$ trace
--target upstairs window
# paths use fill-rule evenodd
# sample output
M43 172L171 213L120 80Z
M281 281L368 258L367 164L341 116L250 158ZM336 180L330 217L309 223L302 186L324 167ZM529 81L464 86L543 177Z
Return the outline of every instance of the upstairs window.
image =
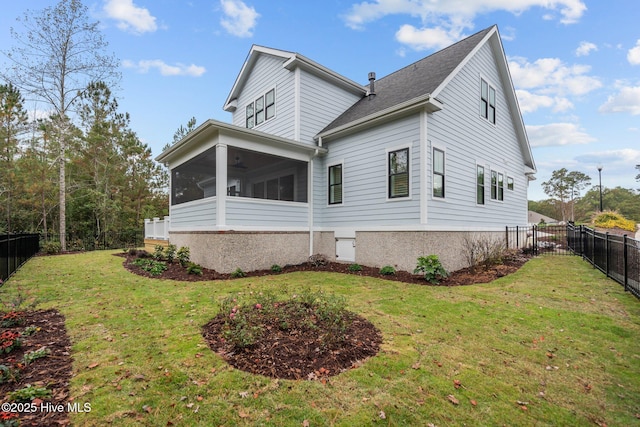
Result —
M507 189L513 191L514 189L514 179L511 177L507 177Z
M275 116L275 90L273 89L269 91L268 91L265 96L266 103L265 107L266 111L265 120L269 120Z
M485 205L485 170L483 166L477 165L477 185L476 189L477 197L477 204L481 205Z
M254 105L255 104L251 103L246 107L246 127L250 129L254 127Z
M329 167L328 173L329 177L328 184L328 204L333 205L338 204L342 204L343 196L343 188L342 184L343 180L342 175L342 165L338 164Z
M433 197L441 198L445 198L445 155L444 151L434 148L433 151Z
M404 148L402 149L388 152L388 197L391 198L409 197L409 148Z
M496 92L494 88L490 85L483 79L481 79L481 96L480 113L483 118L487 119L490 123L495 124L496 122Z
M252 128L261 124L275 116L275 89L272 89L246 106L246 128Z

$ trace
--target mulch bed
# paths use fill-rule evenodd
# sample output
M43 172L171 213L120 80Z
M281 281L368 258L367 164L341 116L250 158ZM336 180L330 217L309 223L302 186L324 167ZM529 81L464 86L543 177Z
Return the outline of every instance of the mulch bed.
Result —
M72 360L70 354L71 343L66 331L64 316L56 310L39 310L22 312L23 325L3 328L2 332L7 331L22 332L26 326L34 326L41 329L31 335L21 337L22 345L9 352L0 355L0 364L15 367L17 363L22 362L24 354L45 347L52 352L47 356L37 359L20 369L17 380L0 384L0 394L2 398L2 403L8 402L8 393L23 388L29 384L35 387L45 387L51 391L51 397L46 399L34 401L37 409L34 413L20 413L19 418L21 426L65 426L69 424L69 418L66 410L69 399L69 384L72 374ZM64 405L65 411L40 411L40 404L48 404L55 405Z
M353 272L348 269L350 264L334 262L328 262L324 265L317 266L307 263L283 266L281 272L275 273L268 269L245 272L246 277L256 277L304 271L331 272L371 277L420 285L433 285L420 276L404 271L398 271L392 275L380 275L380 268L363 266L361 271ZM504 260L503 264L492 266L486 269L480 268L474 270L469 268L464 269L453 272L446 278L440 281L439 286L454 286L469 285L489 282L517 271L530 257L524 254L513 254ZM204 281L233 279L232 274L223 274L206 268L202 268L203 275L188 274L186 270L176 262L167 265L168 269L160 275L153 275L137 266L132 264L137 256L126 254L116 254L126 258L124 264L125 268L133 273L146 277L184 281Z
M363 360L378 353L383 336L369 321L354 313L347 313L350 324L340 341L333 342L323 339L323 331L310 328L303 322L297 322L286 330L281 329L277 319L264 316L262 324L264 332L254 345L238 349L223 338L223 334L227 313L221 313L201 328L203 335L212 350L221 356L231 365L243 371L275 378L292 379L302 379L326 381L329 376L333 376L353 367L357 367Z

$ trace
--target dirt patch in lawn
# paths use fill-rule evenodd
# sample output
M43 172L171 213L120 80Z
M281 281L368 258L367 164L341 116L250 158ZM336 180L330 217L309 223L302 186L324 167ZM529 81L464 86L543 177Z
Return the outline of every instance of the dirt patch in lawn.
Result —
M68 425L69 382L72 375L72 360L70 354L71 343L66 331L64 316L56 310L38 310L17 313L22 320L20 325L1 328L2 333L9 332L19 333L22 344L9 352L0 354L0 364L11 370L15 374L15 378L4 381L0 384L0 393L3 405L9 401L9 393L18 390L22 389L28 385L35 387L45 387L51 392L50 397L38 398L27 403L26 410L17 414L21 426L61 426ZM27 364L24 360L25 355L43 348L49 349L50 353L44 357L38 358ZM63 405L64 410L46 410L53 406L57 407ZM29 335L23 334L27 328L34 332ZM16 411L2 411L4 416L8 413ZM17 405L11 409L20 409ZM26 405L21 405L24 410Z

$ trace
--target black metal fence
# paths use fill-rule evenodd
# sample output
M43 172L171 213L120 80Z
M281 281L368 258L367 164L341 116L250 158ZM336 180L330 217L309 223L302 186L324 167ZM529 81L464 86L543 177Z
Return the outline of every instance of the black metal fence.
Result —
M66 236L67 251L87 251L111 249L118 249L144 246L144 230L139 229L129 230L99 233L101 235L95 235L83 233L77 233L69 232ZM46 249L47 242L60 242L60 237L58 233L50 233L47 235L41 235L43 249Z
M548 225L542 226L534 225L532 226L526 226L506 227L506 245L508 249L521 249L526 252L535 255L542 253L557 255L573 255L568 246L567 231L567 227L563 225Z
M567 228L568 244L572 252L582 257L609 277L624 286L625 291L629 291L640 299L640 241L624 235L619 235L598 232L588 227L569 224Z
M6 234L0 236L0 281L4 282L25 262L34 255L39 252L39 242L40 238L39 234Z
M586 226L578 226L570 223L566 225L506 227L506 246L510 249L520 249L535 256L542 253L553 255L578 255L582 257L609 277L624 286L625 290L640 298L640 241L627 236L600 232Z

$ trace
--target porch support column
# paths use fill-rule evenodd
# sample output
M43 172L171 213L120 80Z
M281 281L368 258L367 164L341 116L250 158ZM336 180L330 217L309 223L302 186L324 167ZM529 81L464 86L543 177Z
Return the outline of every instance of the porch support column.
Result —
M218 143L216 146L216 227L222 227L226 226L226 210L227 188L227 145L223 143Z

